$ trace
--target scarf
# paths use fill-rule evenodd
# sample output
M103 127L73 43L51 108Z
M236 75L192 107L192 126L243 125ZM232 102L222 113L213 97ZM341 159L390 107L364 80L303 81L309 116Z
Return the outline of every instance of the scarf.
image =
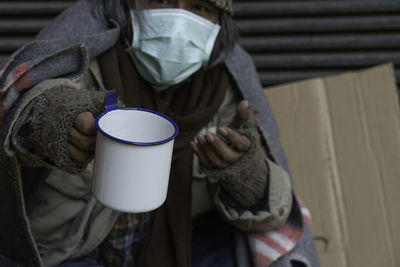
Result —
M153 212L153 219L146 239L140 251L138 259L138 266L147 266L186 267L191 265L191 194L192 164L193 154L190 143L198 132L211 120L221 105L230 81L226 70L222 65L209 70L198 70L189 80L178 86L169 89L163 93L157 93L150 84L139 75L131 59L118 43L112 48L99 57L99 63L106 89L115 89L126 106L145 108L158 111L172 118L177 124L179 128L179 134L175 140L168 192L166 202L159 208Z

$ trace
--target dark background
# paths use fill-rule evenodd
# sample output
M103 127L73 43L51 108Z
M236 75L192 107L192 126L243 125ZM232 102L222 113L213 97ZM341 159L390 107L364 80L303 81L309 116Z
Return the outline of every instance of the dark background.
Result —
M278 0L274 1L258 1L234 0L235 12L235 19L240 29L241 35L240 42L252 55L259 71L260 78L264 86L312 77L328 75L345 71L353 70L389 61L394 62L396 69L396 75L398 82L400 77L400 1L386 0L369 0L291 1ZM0 0L0 66L4 63L7 56L34 38L37 33L58 14L75 1L59 1L55 0L35 1L20 0L8 1Z

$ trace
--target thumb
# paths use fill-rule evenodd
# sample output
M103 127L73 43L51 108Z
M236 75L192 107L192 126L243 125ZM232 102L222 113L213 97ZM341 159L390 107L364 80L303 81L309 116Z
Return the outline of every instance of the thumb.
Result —
M77 115L74 121L74 127L81 133L87 135L96 135L97 131L95 124L95 120L93 114L90 112L86 111Z
M237 116L238 122L247 122L249 118L249 102L246 100L242 100L238 105L238 112Z

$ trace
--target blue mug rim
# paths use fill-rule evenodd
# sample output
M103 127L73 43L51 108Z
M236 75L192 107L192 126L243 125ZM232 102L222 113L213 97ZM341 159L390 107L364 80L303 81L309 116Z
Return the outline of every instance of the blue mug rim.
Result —
M96 129L104 136L115 141L131 145L144 146L149 146L160 145L168 142L174 139L175 139L179 132L178 126L177 125L173 119L172 119L168 116L162 113L152 110L143 108L127 107L121 107L116 108L112 108L111 110L107 110L104 112L94 117L96 118L95 123ZM111 112L115 111L117 110L134 110L147 112L155 114L169 121L174 127L174 133L169 137L165 139L159 141L153 142L135 142L129 141L115 137L105 132L99 125L99 120L106 115Z

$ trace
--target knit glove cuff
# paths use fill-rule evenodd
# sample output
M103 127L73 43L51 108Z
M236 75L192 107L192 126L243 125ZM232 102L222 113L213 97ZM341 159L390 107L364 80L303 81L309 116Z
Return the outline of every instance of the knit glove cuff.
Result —
M93 90L79 90L73 82L61 82L46 91L37 98L28 118L23 125L24 132L31 132L25 137L29 138L28 143L38 145L33 148L36 154L63 170L73 173L78 173L83 169L71 160L68 148L69 133L73 125L75 117L84 111L88 111L94 114L100 113L104 104L105 92Z
M252 115L247 122L241 123L236 123L231 124L230 128L236 131L240 134L248 137L251 142L251 146L241 157L238 161L222 169L208 169L201 165L201 171L207 175L207 177L219 179L221 186L225 192L245 207L253 207L259 204L265 195L269 171L265 153L261 144L260 135Z

